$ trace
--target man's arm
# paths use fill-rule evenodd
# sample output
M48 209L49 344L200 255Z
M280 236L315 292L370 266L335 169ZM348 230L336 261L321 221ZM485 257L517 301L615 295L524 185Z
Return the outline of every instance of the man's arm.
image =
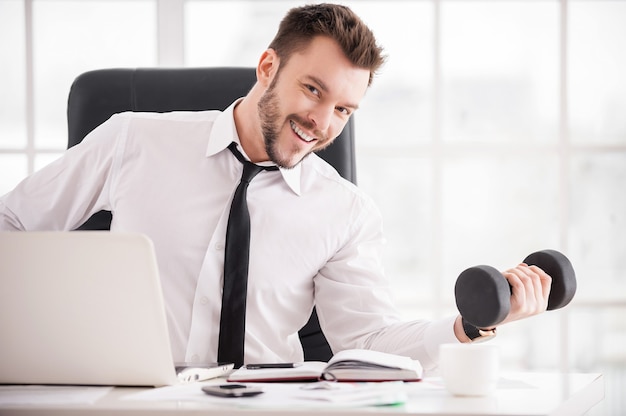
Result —
M110 186L113 156L117 147L117 139L122 121L118 118L114 117L90 133L82 143L69 149L58 159L21 181L15 188L0 199L0 230L17 231L58 230L72 230L79 226L94 213L103 209L110 209L108 190Z
M17 217L6 205L3 199L0 199L0 231L22 231L25 229Z

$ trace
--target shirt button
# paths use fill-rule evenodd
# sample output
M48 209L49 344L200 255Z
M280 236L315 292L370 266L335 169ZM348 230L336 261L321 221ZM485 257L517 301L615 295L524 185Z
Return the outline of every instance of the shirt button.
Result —
M194 354L191 358L191 362L196 363L200 361L200 357L196 354Z
M224 244L220 242L221 243L216 243L214 246L215 250L223 250L224 248Z
M205 296L202 296L200 299L200 303L203 305L205 305L209 303L209 299Z

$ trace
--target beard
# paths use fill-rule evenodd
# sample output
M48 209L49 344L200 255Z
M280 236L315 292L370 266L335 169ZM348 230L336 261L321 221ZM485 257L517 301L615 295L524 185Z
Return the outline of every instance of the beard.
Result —
M292 120L306 129L313 130L314 126L311 122L304 120L300 117L294 114L290 114L285 118L282 117L280 111L280 101L275 91L275 86L278 79L278 73L275 78L259 100L257 107L258 112L261 123L261 131L263 136L266 153L271 161L281 168L291 169L301 162L311 151L298 160L294 161L294 156L301 150L294 144L292 148L281 151L279 148L279 134L284 123L283 120ZM327 144L331 144L329 140ZM322 137L321 134L317 137Z
M274 88L274 83L272 83L259 100L258 105L258 111L261 124L261 131L263 136L265 149L270 160L278 166L282 168L292 168L293 166L291 162L288 158L281 155L278 149L278 138L280 129L278 120L280 119L279 101Z

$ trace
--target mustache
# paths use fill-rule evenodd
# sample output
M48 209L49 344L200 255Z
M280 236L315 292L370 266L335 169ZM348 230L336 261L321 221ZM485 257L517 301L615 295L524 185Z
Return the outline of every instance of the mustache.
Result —
M315 137L321 142L327 142L330 138L319 130L315 128L315 124L310 121L303 118L295 114L292 114L287 117L292 120L303 128L312 132Z

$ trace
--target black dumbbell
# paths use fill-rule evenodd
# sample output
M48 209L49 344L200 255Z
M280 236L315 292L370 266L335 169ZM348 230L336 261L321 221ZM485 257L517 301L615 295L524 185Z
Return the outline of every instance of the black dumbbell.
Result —
M465 320L479 328L488 328L496 325L506 318L510 310L511 287L501 272L491 266L481 265L466 269L458 277L455 286L455 297L458 310ZM552 279L552 283L548 301L548 311L564 307L573 299L577 286L575 273L571 263L566 256L556 250L543 250L528 255L523 262L529 265L535 265L545 271Z

